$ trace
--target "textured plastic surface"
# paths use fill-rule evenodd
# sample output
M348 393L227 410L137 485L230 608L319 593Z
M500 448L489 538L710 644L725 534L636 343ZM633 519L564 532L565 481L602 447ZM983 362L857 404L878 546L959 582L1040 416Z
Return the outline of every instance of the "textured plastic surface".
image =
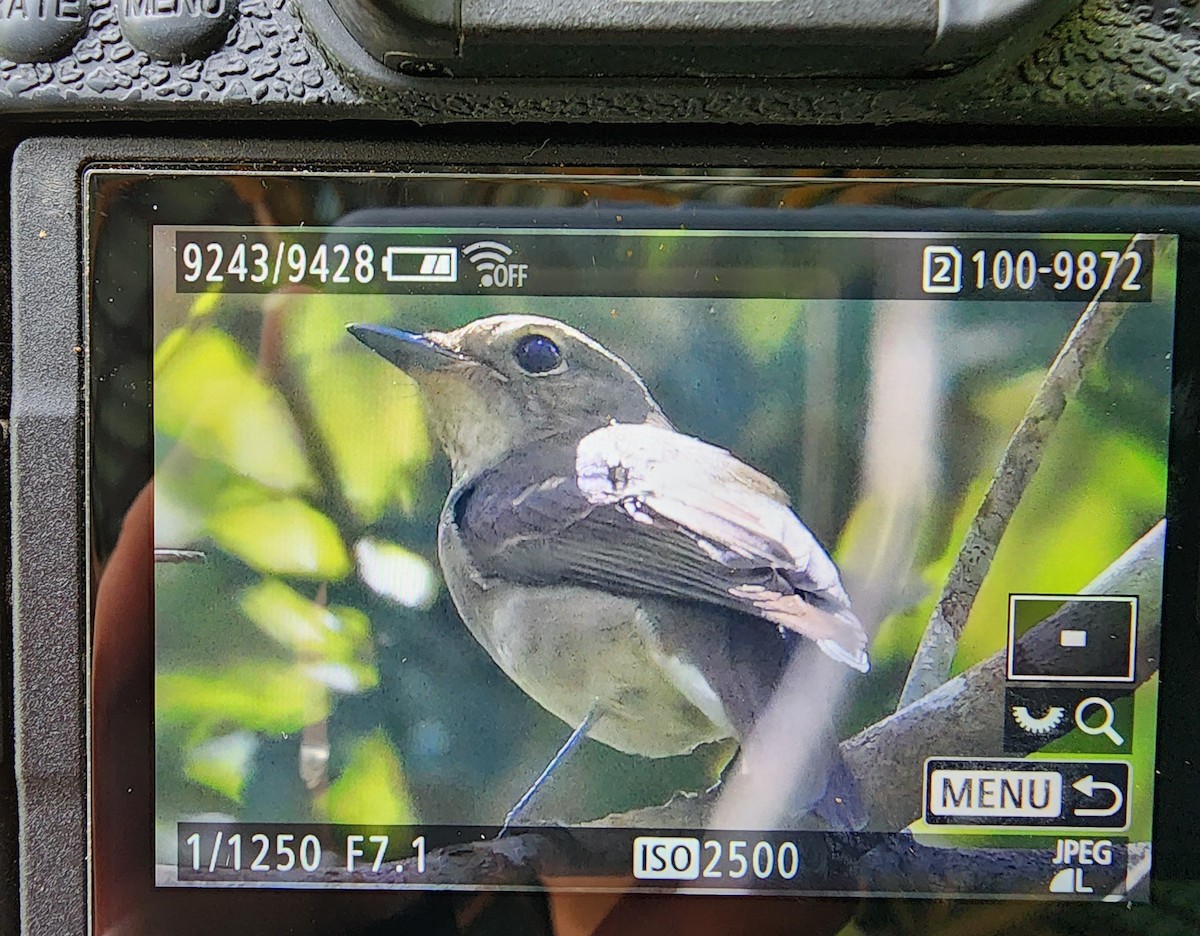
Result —
M17 797L12 730L13 724L12 681L12 627L11 606L7 593L0 605L0 692L4 693L0 703L0 933L6 934L18 932ZM6 329L0 340L0 412L5 416L0 428L0 514L6 517L10 514L10 477L8 416L11 398L11 336ZM10 193L7 186L0 186L0 249L8 253L10 241ZM11 271L8 265L0 263L0 320L11 323ZM0 543L0 566L7 576L11 569L11 537ZM0 142L0 167L8 174L11 164L11 150Z
M403 61L420 62L435 59L452 59L460 52L460 0L332 0L331 4L349 32L378 59L393 67L400 67Z
M371 55L390 67L436 69L456 77L549 76L592 78L609 75L903 76L960 67L983 57L1016 31L1035 36L1081 2L1076 0L793 0L722 3L694 0L507 0L327 0L347 29Z
M797 0L715 3L710 0L532 0L458 0L456 22L439 6L425 1L424 21L400 14L405 8L372 0L328 0L351 33L376 58L395 67L412 58L413 43L442 24L443 49L428 51L435 63L456 76L547 75L593 78L605 75L743 75L750 66L756 74L900 74L914 72L937 37L940 0ZM358 10L370 6L383 14L367 27L359 19ZM1036 5L1045 0L1023 0Z
M240 16L224 45L211 55L185 63L157 64L122 38L112 0L96 0L88 32L65 58L49 64L0 63L0 115L147 117L151 116L287 118L322 116L416 120L427 124L459 121L710 122L810 125L922 123L1038 126L1193 125L1200 121L1200 61L1195 52L1200 10L1193 3L1164 0L1139 5L1123 0L1089 0L1042 35L1019 33L984 61L953 75L905 80L778 79L774 80L702 79L619 80L547 83L410 77L384 67L354 42L324 0L302 0L304 20L287 0L240 0Z
M84 692L85 639L84 491L81 411L83 370L79 283L78 184L64 146L21 148L15 157L13 179L13 398L11 411L15 730L21 852L20 879L23 933L83 934L86 930L87 908L85 790L83 782L86 748Z

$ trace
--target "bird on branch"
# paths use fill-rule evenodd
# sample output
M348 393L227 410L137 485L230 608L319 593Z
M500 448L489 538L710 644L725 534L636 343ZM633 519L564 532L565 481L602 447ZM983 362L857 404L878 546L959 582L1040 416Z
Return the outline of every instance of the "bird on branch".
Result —
M411 377L425 398L428 422L450 461L454 480L439 520L438 553L449 593L467 627L501 669L531 698L575 730L505 822L516 819L553 770L585 736L624 752L655 758L689 753L706 742L746 740L795 655L812 648L858 672L868 672L867 635L853 612L833 560L791 509L783 488L724 449L675 430L637 373L623 360L585 334L551 318L510 315L480 319L451 332L414 333L375 325L348 325L351 335ZM855 826L852 784L832 740L814 760L797 813L812 813L834 826ZM814 699L796 718L830 720L828 700Z

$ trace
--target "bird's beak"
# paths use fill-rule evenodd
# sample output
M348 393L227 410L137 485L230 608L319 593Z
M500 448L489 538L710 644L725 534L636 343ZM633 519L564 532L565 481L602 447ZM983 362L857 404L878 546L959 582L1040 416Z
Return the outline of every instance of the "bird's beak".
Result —
M426 372L442 369L455 363L469 363L471 359L426 334L410 332L382 326L361 324L348 324L347 329L351 335L392 364L413 376Z

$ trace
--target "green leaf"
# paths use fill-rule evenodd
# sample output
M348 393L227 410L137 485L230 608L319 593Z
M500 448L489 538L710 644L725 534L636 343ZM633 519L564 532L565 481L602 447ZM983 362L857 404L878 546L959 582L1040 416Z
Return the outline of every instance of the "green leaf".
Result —
M354 746L348 764L328 789L326 803L329 820L333 823L383 825L407 825L416 821L398 756L382 731L377 730L357 741Z
M263 573L299 576L325 580L340 580L351 570L350 559L337 527L328 517L298 498L286 498L237 506L211 515L207 524L209 533L220 546Z
M316 360L340 349L350 349L358 343L346 332L346 325L351 322L364 323L380 323L395 317L399 304L405 302L405 297L381 295L358 295L352 296L322 293L291 294L287 297L285 341L288 353L294 360L303 361Z
M154 394L154 431L171 437L200 456L220 461L236 472L275 490L288 491L310 488L314 485L290 411L282 396L255 373L251 360L232 338L215 328L202 328L179 338L182 328L163 342L157 355ZM156 452L159 463L171 453L171 445L157 445Z
M169 363L175 354L186 342L191 333L191 329L187 327L180 327L169 333L159 344L154 353L153 372L156 380Z
M236 802L240 802L243 788L259 740L254 734L244 731L238 731L230 734L215 737L193 747L187 752L184 771L189 779L216 791Z
M423 405L417 388L405 374L363 347L309 361L306 377L315 421L323 434L347 499L366 522L376 520L399 496L398 486L430 461L432 449L424 418Z
M329 696L325 686L308 675L297 664L266 660L257 660L219 669L192 669L163 674L156 678L155 699L156 718L165 729L173 725L204 729L200 735L207 738L220 729L237 729L268 733L289 733L325 718L329 712Z
M195 319L203 318L215 314L220 308L226 294L219 288L213 287L197 295L189 311L189 316Z
M373 651L370 622L366 615L357 609L339 606L324 607L308 599L277 579L268 579L243 591L240 603L243 611L263 632L304 660L338 664L363 664L369 667Z
M395 298L356 296L350 309L344 296L316 294L291 297L287 313L285 340L294 365L299 369L309 398L314 422L322 434L345 496L361 519L372 523L396 503L410 510L418 475L430 461L433 450L425 422L421 397L415 385L404 373L358 343L345 330L346 321L378 322L396 318Z
M343 695L360 693L376 687L378 683L378 673L373 666L358 663L340 662L316 662L304 664L302 668L306 676L316 682L320 683L332 691Z

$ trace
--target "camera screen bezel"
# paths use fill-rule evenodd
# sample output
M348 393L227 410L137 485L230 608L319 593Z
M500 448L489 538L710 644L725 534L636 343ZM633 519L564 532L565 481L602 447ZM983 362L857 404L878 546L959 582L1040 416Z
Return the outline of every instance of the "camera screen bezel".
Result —
M22 887L27 919L55 919L58 932L87 932L87 719L87 619L94 586L89 577L86 411L88 334L84 313L89 283L81 265L93 219L87 213L89 173L103 171L248 172L452 169L481 171L519 161L519 149L446 147L437 143L343 147L336 165L321 144L206 144L193 141L97 141L60 139L26 142L14 165L14 357L13 466L15 735L21 802ZM983 173L995 183L1047 182L1067 174L1082 184L1148 182L1192 193L1194 220L1181 232L1180 296L1200 296L1182 258L1185 247L1200 251L1200 190L1171 168L1196 158L1187 151L1131 152L1100 167L1078 150L1031 150L1009 154L980 150L974 163L959 150L833 152L780 148L762 154L761 166L837 166L839 171L888 165L904 179L943 178ZM1187 764L1198 754L1185 717L1200 693L1186 678L1186 661L1199 659L1196 633L1180 626L1164 629L1165 661L1179 675L1163 682L1155 827L1155 880L1187 877L1195 810L1186 808ZM1179 428L1195 421L1194 402L1188 396L1196 366L1189 348L1197 345L1195 325L1177 317L1169 507L1172 517L1197 518L1200 499L1194 487L1199 446ZM538 152L539 163L640 169L659 165L712 166L732 164L728 153L702 149L642 150L584 146ZM1167 590L1174 620L1196 620L1195 571L1199 552L1194 522L1168 524ZM174 893L179 913L246 900L282 900L284 895ZM57 882L53 900L46 900L45 881Z

